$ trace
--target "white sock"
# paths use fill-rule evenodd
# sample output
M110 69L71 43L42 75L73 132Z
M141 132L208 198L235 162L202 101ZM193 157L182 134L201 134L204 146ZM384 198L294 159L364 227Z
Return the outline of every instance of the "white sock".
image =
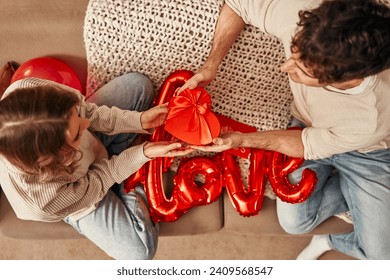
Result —
M315 260L319 258L319 257L327 251L332 250L332 249L329 244L328 240L327 235L314 235L311 241L308 246L304 248L300 254L298 255L297 260Z

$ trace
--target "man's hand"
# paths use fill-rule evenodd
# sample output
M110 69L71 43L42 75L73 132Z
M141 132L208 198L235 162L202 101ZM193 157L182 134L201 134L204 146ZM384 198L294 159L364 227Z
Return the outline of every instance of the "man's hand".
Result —
M213 139L213 143L212 145L200 146L191 146L191 148L206 152L222 152L230 149L239 147L242 143L242 133L238 132L228 132L230 133L225 133L225 134L218 138Z
M205 87L216 78L217 70L216 68L215 70L210 67L204 66L191 78L178 90L178 94L179 94L186 89L193 89L199 86L204 88Z
M196 74L181 87L178 92L179 93L188 88L193 89L198 86L205 87L215 79L219 67L227 53L245 26L244 20L233 10L225 3L222 8L219 16L214 36L211 50L209 55L203 66L198 70Z

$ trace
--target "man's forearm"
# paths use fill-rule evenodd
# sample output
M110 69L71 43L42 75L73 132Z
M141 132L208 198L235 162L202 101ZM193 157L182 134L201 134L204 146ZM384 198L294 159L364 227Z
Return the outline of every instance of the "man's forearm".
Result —
M241 135L241 143L240 147L246 147L262 149L280 152L288 156L295 157L304 157L304 147L301 138L302 130L275 130L273 131L262 131L251 133L246 133Z
M208 58L204 66L215 70L216 71L219 66L227 53L235 41L238 36L244 28L245 24L242 18L231 9L228 5L224 4L221 10L217 24L214 36L212 47Z
M207 68L216 73L219 66L229 50L245 26L244 20L233 10L226 4L224 4L221 11L217 24L214 36L212 47L208 58L202 68ZM275 151L294 157L303 157L304 153L301 137L301 131L288 130L284 131L264 131L252 133L246 133L239 136L241 140L235 139L239 142L241 142L241 147L247 147L263 149ZM212 147L203 147L201 150L218 151L218 148Z

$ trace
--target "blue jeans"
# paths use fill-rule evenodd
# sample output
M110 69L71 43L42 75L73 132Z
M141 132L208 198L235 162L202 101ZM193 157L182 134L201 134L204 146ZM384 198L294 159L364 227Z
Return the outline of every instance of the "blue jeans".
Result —
M286 232L293 234L300 234L309 232L330 217L341 212L350 211L353 220L354 232L342 234L332 234L328 236L331 247L336 250L353 257L360 259L390 259L390 224L388 223L390 215L390 148L367 153L351 152L335 155L328 158L317 160L308 160L297 170L290 174L289 180L294 184L300 181L302 170L308 167L317 173L318 182L313 193L305 202L297 204L291 204L277 200L277 211L280 224Z
M91 213L77 221L73 221L67 218L64 221L72 225L75 229L94 243L109 255L115 259L152 259L155 254L157 248L158 234L158 226L153 223L149 214L149 209L145 192L141 186L136 187L134 191L126 194L123 190L123 183L115 186L109 190L105 197L101 200L96 209ZM117 78L109 82L88 99L89 102L93 102L99 105L115 106L124 109L138 111L143 111L149 108L154 98L154 89L149 79L138 73L130 73ZM121 134L110 136L99 133L97 135L106 147L110 155L118 154L125 149L135 140L136 134Z

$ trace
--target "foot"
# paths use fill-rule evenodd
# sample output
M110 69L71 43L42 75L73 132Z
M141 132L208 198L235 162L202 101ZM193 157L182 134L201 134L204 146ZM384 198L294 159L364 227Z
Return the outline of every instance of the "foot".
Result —
M302 252L298 255L297 260L314 260L318 259L321 255L330 250L332 250L328 241L327 235L314 235L311 241L308 246L304 248Z

